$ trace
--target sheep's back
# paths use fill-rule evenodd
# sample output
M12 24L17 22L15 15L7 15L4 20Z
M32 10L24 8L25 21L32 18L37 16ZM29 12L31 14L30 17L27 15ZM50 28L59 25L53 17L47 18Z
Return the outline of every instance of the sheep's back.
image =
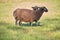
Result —
M33 20L33 19L35 15L34 14L35 12L31 10L27 9L21 9L20 12L21 13L19 17L20 19L21 17L22 21L28 22Z

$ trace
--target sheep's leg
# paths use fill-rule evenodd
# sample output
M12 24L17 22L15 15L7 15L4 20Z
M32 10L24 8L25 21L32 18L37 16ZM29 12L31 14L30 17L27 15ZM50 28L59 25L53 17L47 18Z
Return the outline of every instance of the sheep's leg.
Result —
M38 25L38 23L39 22L35 21L36 25Z
M19 21L19 25L22 25L21 20Z
M15 21L16 19L15 23L17 26L18 19L17 21L17 17L15 17Z
M18 20L16 20L15 23L17 25Z
M30 22L30 26L32 26L32 22Z

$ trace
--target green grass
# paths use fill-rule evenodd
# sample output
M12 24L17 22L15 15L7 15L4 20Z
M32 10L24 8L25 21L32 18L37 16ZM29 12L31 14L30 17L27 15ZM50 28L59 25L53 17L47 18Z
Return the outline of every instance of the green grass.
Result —
M1 2L0 0L0 40L60 40L60 0L52 0L54 1L50 0L41 0L43 1L39 0L35 1L33 0L29 0L31 1L27 0L20 0L22 1L18 0L19 1L13 0L14 1L10 0L7 2L2 0ZM40 5L39 6L40 2L42 6L44 4L48 9L49 10L48 13L44 13L42 17L41 18L38 23L40 24L37 26L33 23L33 26L30 26L29 23L25 23L21 26L15 25L14 23L15 21L13 17L13 13L14 9L19 8L17 7L25 8L25 7L29 8L33 6L33 5L37 5L34 3L38 3L39 7ZM22 6L22 4L23 4L23 5ZM25 4L25 5L24 6L24 4Z

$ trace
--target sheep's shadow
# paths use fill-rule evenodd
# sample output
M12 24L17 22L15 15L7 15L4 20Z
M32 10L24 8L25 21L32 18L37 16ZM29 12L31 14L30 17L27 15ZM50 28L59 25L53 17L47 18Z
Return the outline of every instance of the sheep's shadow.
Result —
M32 23L32 26L42 26L44 25L40 24L40 22L36 22L38 23ZM24 24L20 25L21 26L31 26L29 23L22 23Z

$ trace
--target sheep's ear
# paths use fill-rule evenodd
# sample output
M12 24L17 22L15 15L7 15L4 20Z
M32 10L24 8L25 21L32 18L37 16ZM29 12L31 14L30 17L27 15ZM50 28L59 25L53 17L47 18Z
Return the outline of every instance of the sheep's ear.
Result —
M32 8L34 8L33 6Z
M40 8L42 7L37 7Z

